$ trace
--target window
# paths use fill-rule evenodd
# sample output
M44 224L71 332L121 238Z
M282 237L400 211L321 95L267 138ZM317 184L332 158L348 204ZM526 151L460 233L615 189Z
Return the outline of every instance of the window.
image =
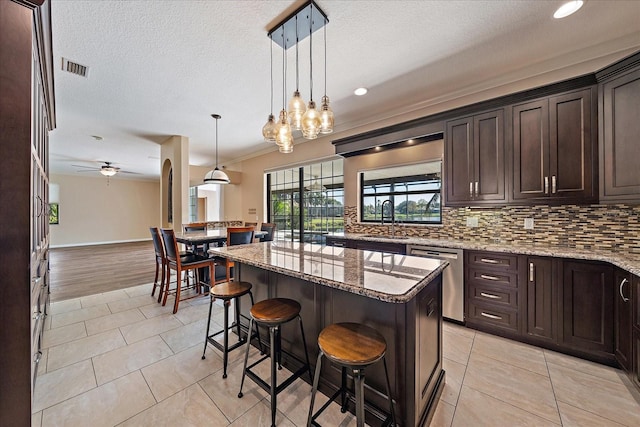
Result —
M343 159L337 159L284 170L275 171L267 174L268 220L277 224L276 238L294 241L324 243L327 233L344 231L344 185L342 163Z
M384 216L384 221L390 221L392 217L400 223L441 224L441 160L424 163L365 171L360 173L360 222L381 222ZM391 203L385 203L388 199Z

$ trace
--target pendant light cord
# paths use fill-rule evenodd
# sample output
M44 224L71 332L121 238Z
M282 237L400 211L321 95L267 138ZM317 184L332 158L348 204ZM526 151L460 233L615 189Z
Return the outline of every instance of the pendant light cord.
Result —
M299 81L298 54L298 46L299 42L298 31L298 19L297 14L295 19L296 27L296 91L299 91Z
M218 118L216 118L216 127L215 131L216 141L216 165L215 169L218 169Z
M312 51L312 38L313 16L313 3L311 3L311 11L309 19L310 23L309 30L310 30L309 35L310 33L310 101L313 101L313 78Z
M271 107L270 112L271 110L271 115L273 115L273 41L271 37L269 37L270 41L270 79L271 85L270 89L271 95L270 101L271 103Z
M282 61L283 61L282 67L283 71L283 110L287 111L286 110L286 49L287 48L283 49ZM284 31L283 33L283 44L284 42Z
M324 39L324 94L326 97L327 93L327 55L326 44L327 46L326 37L326 22L323 27Z

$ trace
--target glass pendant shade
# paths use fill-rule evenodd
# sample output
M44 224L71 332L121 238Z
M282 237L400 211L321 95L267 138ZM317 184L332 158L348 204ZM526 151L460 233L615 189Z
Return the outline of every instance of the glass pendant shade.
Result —
M291 131L291 127L288 121L288 116L286 110L281 110L280 115L279 122L277 126L276 140L276 144L281 147L286 146L293 146L293 139Z
M288 115L290 123L292 128L296 130L300 130L302 118L306 110L306 106L304 100L302 99L298 90L296 90L288 105Z
M274 116L271 113L268 117L267 123L263 126L262 131L263 136L265 141L271 143L276 142L277 126Z
M312 99L309 103L307 110L303 116L302 121L302 133L304 138L309 139L316 139L320 131L321 123L321 119L320 114L315 107L315 103Z
M325 95L322 99L322 105L320 114L321 118L321 123L320 134L328 134L333 132L334 122L334 116L333 112L329 106L329 97Z
M288 154L293 152L293 143L285 145L280 145L279 148L279 152L282 153Z
M226 173L220 170L216 167L215 169L210 171L206 174L204 179L204 183L211 184L229 184L230 180Z

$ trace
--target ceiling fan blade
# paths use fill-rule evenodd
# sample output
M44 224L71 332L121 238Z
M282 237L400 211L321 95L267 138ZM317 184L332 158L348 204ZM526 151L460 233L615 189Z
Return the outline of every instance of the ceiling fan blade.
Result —
M93 166L89 166L79 165L72 164L71 166L81 168L85 168L93 170L99 170L101 169Z
M87 169L83 170L77 170L76 172L80 173L89 172L96 172L100 170L98 169Z
M137 175L141 174L141 173L129 171L119 170L119 173L130 174L139 174Z

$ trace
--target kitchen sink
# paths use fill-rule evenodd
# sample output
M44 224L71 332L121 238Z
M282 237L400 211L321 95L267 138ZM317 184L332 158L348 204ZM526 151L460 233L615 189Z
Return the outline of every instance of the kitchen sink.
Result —
M361 237L370 238L377 238L393 240L404 240L410 238L406 236L396 236L386 235L366 234L368 235L364 235Z

